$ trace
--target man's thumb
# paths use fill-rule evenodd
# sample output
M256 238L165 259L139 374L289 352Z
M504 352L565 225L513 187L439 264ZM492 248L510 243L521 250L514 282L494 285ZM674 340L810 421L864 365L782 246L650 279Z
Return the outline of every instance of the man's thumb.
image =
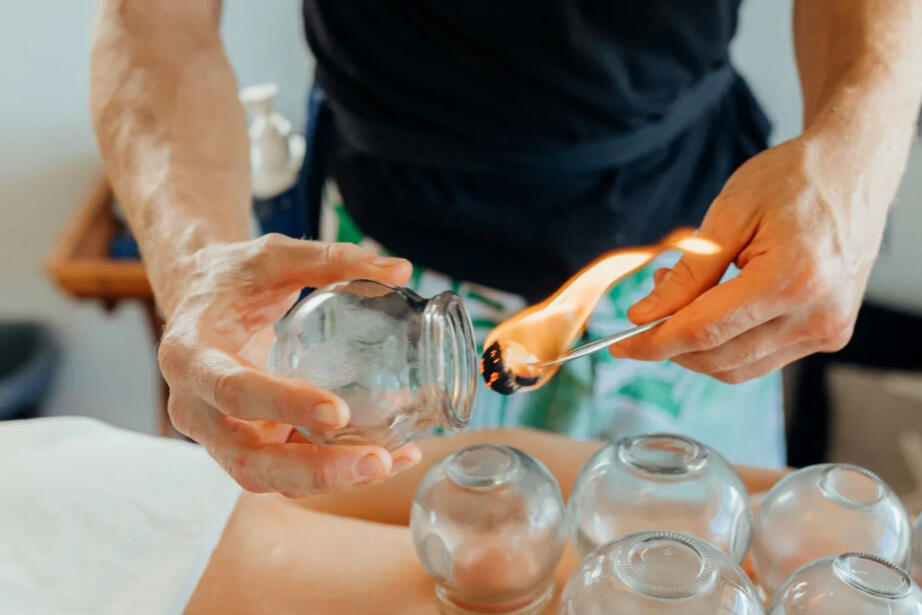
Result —
M673 313L689 304L700 295L717 284L733 260L733 256L722 251L714 254L684 254L675 266L656 276L658 279L651 293L628 310L628 318L636 324L642 324Z

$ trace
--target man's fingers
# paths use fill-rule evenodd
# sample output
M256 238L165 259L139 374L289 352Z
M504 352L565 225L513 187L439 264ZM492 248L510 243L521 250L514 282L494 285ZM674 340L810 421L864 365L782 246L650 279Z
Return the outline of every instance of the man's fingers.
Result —
M670 320L648 332L629 339L612 347L611 352L614 357L647 360L662 360L671 358L677 355L716 348L748 330L780 315L781 309L775 297L766 295L766 289L774 288L758 263L754 262L737 277L711 288L687 306L679 310Z
M269 234L254 242L252 257L265 281L282 284L318 287L342 280L368 278L399 285L405 284L412 272L412 265L406 259L378 256L351 243L331 243L295 239L283 235Z
M390 477L393 461L384 448L365 446L320 446L312 444L261 444L253 448L216 448L210 451L219 462L244 489L254 492L282 492L294 497L302 497L313 494L342 491L360 485L385 479Z
M629 319L637 324L642 324L673 313L687 305L707 290L718 283L731 263L736 260L740 252L748 242L753 232L750 221L739 218L739 208L734 206L731 200L720 195L711 205L696 236L717 245L719 251L709 254L697 254L686 252L675 266L663 272L659 269L654 275L655 287L648 296L631 307L628 312Z
M393 463L391 474L393 475L411 468L417 465L422 459L422 452L416 443L409 443L391 452Z
M286 491L300 497L318 493L342 491L356 486L384 480L390 476L393 466L392 456L384 448L368 446L330 446L283 444L268 444L250 452L245 452L242 456L250 465L249 475L257 481L257 486L263 490Z
M741 334L718 347L709 350L692 352L674 356L671 360L693 371L706 374L713 374L738 369L760 360L774 353L779 349L803 340L793 338L794 333L790 319L783 316L771 320Z
M392 460L392 466L391 475L394 475L418 465L422 459L422 452L417 444L410 442L390 452ZM311 443L299 430L293 430L288 437L288 442L293 443Z
M821 347L821 342L814 340L807 340L781 349L766 357L740 368L714 374L713 377L728 384L737 384L766 375L779 369L790 363L815 352Z
M265 419L292 425L301 425L324 429L340 428L349 422L349 410L345 403L334 395L307 382L287 378L250 366L233 356L215 348L197 346L190 348L168 339L160 347L161 366L169 383L179 382L211 407L216 408L228 415L247 420Z
M335 429L345 426L349 419L349 410L345 403L334 395L308 383L286 378L255 368L242 366L222 373L216 380L212 396L213 405L226 414L245 420L272 420L291 425L307 426L322 429Z
M629 319L639 325L673 313L687 305L704 292L718 283L734 258L722 252L717 254L709 255L684 254L675 266L662 273L655 274L655 286L649 295L631 307L628 312Z
M297 497L318 493L339 491L359 485L386 479L390 476L393 466L391 455L383 448L372 446L322 446L307 444L264 442L258 429L248 422L229 417L203 404L187 410L197 416L188 435L201 443L212 456L244 489L254 492L282 492Z
M410 442L390 452L392 460L392 467L391 474L392 476L418 465L422 459L422 452L417 444ZM292 430L287 439L288 443L311 443L299 430Z

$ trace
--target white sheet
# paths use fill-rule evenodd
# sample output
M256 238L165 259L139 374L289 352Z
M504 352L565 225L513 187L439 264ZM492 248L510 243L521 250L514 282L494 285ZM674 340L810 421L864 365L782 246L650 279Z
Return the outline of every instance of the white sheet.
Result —
M61 417L0 423L0 614L18 614L178 614L185 607L216 545L241 490L197 445L123 431L89 418Z

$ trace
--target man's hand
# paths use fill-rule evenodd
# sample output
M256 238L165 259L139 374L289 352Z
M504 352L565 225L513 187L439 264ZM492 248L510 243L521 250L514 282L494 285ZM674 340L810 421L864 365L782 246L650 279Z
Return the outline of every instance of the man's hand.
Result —
M191 2L106 0L102 5L93 47L91 109L106 171L138 241L158 307L168 320L159 351L160 368L170 386L169 413L176 428L199 442L246 490L277 491L293 497L381 480L420 461L419 449L413 444L392 453L375 446L314 446L293 430L292 425L341 426L348 422L348 409L341 400L311 384L274 375L264 370L274 322L284 315L303 287L320 286L342 279L370 278L402 285L410 274L410 263L400 259L381 259L354 246L295 240L276 235L249 241L248 219L251 208L248 137L232 71L222 48L219 32L220 0Z
M256 240L212 245L197 251L184 265L189 274L181 285L187 289L169 318L159 350L160 367L170 387L169 412L176 429L201 443L244 489L257 492L276 491L295 497L375 482L418 463L422 454L412 443L391 454L383 448L368 446L317 446L297 436L293 424L336 429L349 421L349 410L341 399L308 383L282 377L264 370L274 322L281 318L304 286L322 286L342 279L371 278L398 285L407 281L412 267L403 259L377 257L354 245L295 240L279 235L268 235Z
M709 374L726 383L737 383L766 374L816 351L838 351L849 340L882 235L884 218L863 207L862 179L833 167L822 145L804 138L792 140L759 154L740 167L711 206L700 228L700 235L717 243L722 250L716 255L685 255L673 268L656 271L653 293L630 309L629 318L640 324L674 313L673 318L651 332L612 347L613 356L650 360L670 359L694 371ZM718 285L729 264L734 263L742 270L737 277Z
M670 314L675 315L662 326L611 348L614 356L653 360L668 359L731 384L764 375L812 352L840 350L848 341L881 240L887 213L904 170L922 93L922 5L916 0L796 0L794 7L794 38L804 100L804 135L755 156L736 171L707 212L699 234L718 243L723 251L713 256L685 255L674 268L657 272L653 294L630 309L628 316L638 324ZM731 262L741 269L740 276L717 286Z

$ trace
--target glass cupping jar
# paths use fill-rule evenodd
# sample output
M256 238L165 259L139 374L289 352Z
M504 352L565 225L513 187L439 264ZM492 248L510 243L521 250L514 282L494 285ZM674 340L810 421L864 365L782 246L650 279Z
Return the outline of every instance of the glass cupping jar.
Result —
M374 444L393 449L437 427L449 431L460 430L468 425L473 405L477 375L474 339L470 319L459 295L446 291L426 300L410 290L369 280L355 280L333 284L316 290L298 302L278 324L269 359L269 369L284 376L302 379L337 395L349 406L350 422L343 428L324 430L302 426L296 427L306 437L317 444Z
M753 521L751 504L742 480L730 464L714 450L692 439L672 434L650 434L625 438L605 446L588 461L579 474L568 502L568 525L572 541L579 557L584 557L599 546L630 533L646 530L669 530L683 532L707 541L726 552L737 563L744 561L751 542Z
M769 596L799 567L818 558L850 552L861 552L882 558L900 567L906 567L909 561L911 534L910 522L906 510L894 492L875 474L858 466L834 463L809 466L792 473L774 485L763 500L755 519L755 536L752 548L752 561L757 581Z
M425 569L435 582L440 612L446 615L463 615L477 613L535 615L546 611L553 593L553 573L561 557L566 539L564 502L557 481L539 461L517 449L499 444L484 443L470 446L452 453L430 469L418 487L411 509L410 529L416 550Z
M686 534L666 531L647 531L628 535L602 546L583 559L568 581L559 608L560 615L763 615L762 604L750 580L742 570L727 554L708 543Z
M768 610L768 615L922 615L922 592L903 569L884 559L873 555L858 553L848 553L822 558L803 566L784 582L774 596Z

